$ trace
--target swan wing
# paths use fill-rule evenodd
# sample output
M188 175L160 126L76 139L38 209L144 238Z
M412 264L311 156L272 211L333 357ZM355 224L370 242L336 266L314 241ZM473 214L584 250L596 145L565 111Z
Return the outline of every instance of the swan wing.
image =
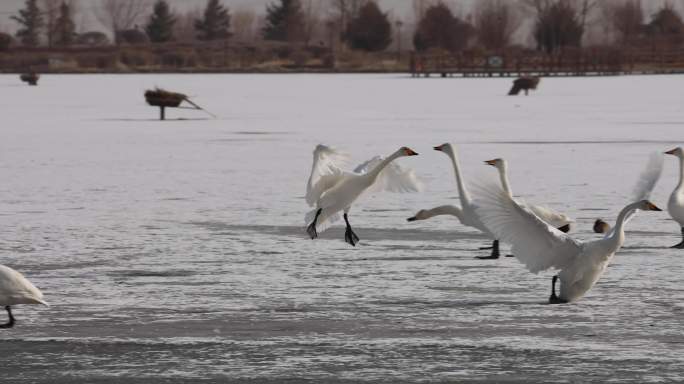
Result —
M497 238L512 245L512 250L514 254L531 272L536 273L551 268L562 269L571 264L581 253L582 245L562 232L544 222L530 210L522 206L512 198L495 183L490 183L482 185L476 185L478 196L476 211L484 224Z
M314 152L314 158L311 173L307 184L306 197L306 201L310 206L314 206L322 194L327 190L331 188L343 179L346 173L340 167L345 164L348 159L347 155L332 148L321 144L317 146Z
M382 171L378 176L374 184L367 189L367 192L377 192L386 191L400 193L421 191L424 187L415 174L414 170L400 166L394 162L390 162ZM365 162L356 167L355 172L359 174L366 174L381 164L384 158L377 156L372 159Z
M658 152L654 152L650 156L646 167L639 176L633 190L632 197L632 202L650 199L650 196L662 173L663 169L664 158L662 154ZM632 219L639 210L635 210L627 214L625 221L626 224ZM613 229L612 226L608 232L607 230L605 237L610 237L613 233Z
M653 152L650 157L646 167L642 172L639 177L633 191L632 200L634 202L649 199L652 192L663 171L663 164L664 160L663 155L657 152Z
M41 304L48 305L43 299L43 293L20 273L8 267L0 265L0 302L6 303L6 305L19 304Z

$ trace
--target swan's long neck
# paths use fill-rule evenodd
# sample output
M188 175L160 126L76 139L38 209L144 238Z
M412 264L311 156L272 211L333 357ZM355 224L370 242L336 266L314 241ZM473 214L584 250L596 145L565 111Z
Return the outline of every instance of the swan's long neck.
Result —
M684 156L679 157L678 155L678 157L680 165L680 179L677 188L681 190L684 186Z
M462 210L457 207L450 205L441 206L428 210L424 211L425 219L429 219L430 218L441 215L450 215L455 216L460 219L462 218Z
M510 187L507 172L507 166L504 164L497 168L499 172L500 179L503 190L509 194L512 198L512 191Z
M319 157L318 151L314 151L312 168L310 174L307 184L307 188L306 190L308 195L313 187L312 185L312 181L316 168Z
M401 150L394 153L385 159L372 170L367 174L371 181L371 184L375 182L377 178L384 168L397 158L401 157L402 153Z
M629 217L631 213L638 209L639 203L638 202L627 205L619 214L617 220L611 235L606 238L616 242L618 246L621 245L625 235L624 232L624 227L627 217Z
M451 159L459 192L459 196L461 201L462 206L464 207L470 204L471 200L470 196L467 190L460 171L460 167L459 162L456 156L453 152L449 152L449 156Z

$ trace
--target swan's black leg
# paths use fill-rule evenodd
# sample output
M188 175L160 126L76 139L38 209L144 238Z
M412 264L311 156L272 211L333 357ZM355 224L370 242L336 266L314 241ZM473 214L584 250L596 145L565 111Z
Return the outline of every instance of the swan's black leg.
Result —
M559 278L558 275L554 275L552 279L552 292L548 302L551 304L558 304L567 303L567 301L565 300L560 299L556 294L555 289L555 285L558 278Z
M347 213L344 213L344 218L346 225L345 237L345 241L353 246L355 246L357 242L358 243L359 239L352 229L348 220L348 216Z
M671 247L672 248L680 249L684 249L684 227L681 228L682 238L682 242Z
M12 314L10 305L5 307L9 317L9 322L5 324L0 324L0 328L11 328L14 326L15 322L15 320Z
M493 249L493 246L488 246L490 247L480 247L479 250L488 250Z
M498 240L494 240L492 247L492 252L490 256L477 256L476 258L485 260L490 259L497 259L500 257L499 242Z
M312 240L318 237L316 226L318 218L322 211L322 208L319 208L316 213L315 217L311 224L307 227L307 232L310 236Z

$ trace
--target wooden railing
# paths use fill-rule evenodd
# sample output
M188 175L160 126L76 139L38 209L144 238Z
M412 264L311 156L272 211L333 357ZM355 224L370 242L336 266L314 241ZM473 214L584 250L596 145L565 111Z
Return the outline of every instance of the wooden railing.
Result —
M443 76L515 76L530 75L553 76L588 76L653 73L684 73L684 50L658 52L646 51L632 51L613 49L586 49L569 51L553 55L527 51L514 53L493 54L471 53L447 54L412 54L408 70L415 76L428 76L435 74Z

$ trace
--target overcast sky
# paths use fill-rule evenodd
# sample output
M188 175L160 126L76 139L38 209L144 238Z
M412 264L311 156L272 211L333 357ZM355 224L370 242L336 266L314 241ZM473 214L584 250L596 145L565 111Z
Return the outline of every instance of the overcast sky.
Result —
M23 7L25 0L0 0L0 31L13 32L17 26L16 22L11 20L10 16L17 13L18 10ZM101 28L93 15L93 9L97 8L100 0L76 0L79 4L82 11L78 18L78 23L87 25L87 28ZM381 7L386 11L391 11L400 18L405 19L412 17L411 6L413 0L379 0ZM241 8L251 8L262 13L266 4L276 1L274 0L223 0L223 3L232 9ZM168 0L173 8L180 11L184 10L204 8L206 0ZM314 0L323 2L328 0Z

